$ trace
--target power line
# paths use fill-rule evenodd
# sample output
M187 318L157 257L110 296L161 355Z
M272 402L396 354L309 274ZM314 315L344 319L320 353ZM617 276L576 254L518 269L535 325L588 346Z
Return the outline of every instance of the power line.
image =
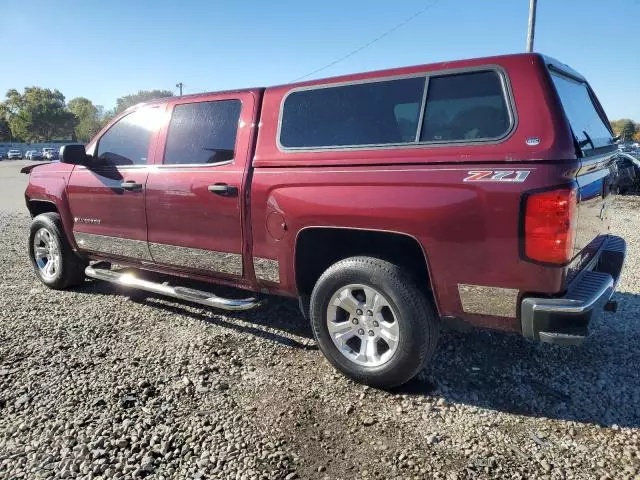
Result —
M433 2L423 8L385 32L368 42L333 61L307 74L292 80L294 82L301 80L320 72L341 62L362 51L377 42L383 39L424 13L439 2L439 0L434 0Z

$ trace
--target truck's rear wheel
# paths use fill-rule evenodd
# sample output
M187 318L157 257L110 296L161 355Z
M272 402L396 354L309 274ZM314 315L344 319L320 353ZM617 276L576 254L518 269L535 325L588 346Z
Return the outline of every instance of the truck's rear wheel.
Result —
M64 289L81 283L84 278L84 269L86 265L73 251L64 234L60 216L56 213L44 213L34 218L31 226L29 240L29 250L30 258L36 274L40 281L47 286L54 289Z
M351 257L336 263L324 272L315 285L311 298L310 314L313 331L320 348L330 362L344 374L358 382L382 388L389 388L401 385L415 376L431 357L435 350L439 331L439 324L428 299L415 285L411 277L401 271L400 267L383 260L367 257Z

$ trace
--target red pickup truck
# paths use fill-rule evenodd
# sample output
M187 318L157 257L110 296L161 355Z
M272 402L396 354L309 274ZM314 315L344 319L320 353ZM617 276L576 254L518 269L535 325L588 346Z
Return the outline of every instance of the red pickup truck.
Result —
M86 146L63 146L60 162L32 167L25 200L33 219L28 249L37 277L49 287L61 289L80 284L86 276L228 310L258 307L265 293L298 298L321 350L335 367L357 381L385 388L405 383L426 365L436 348L440 324L460 322L513 332L555 344L578 344L585 338L592 316L616 307L610 299L620 276L627 248L623 239L609 234L609 216L619 154L606 115L586 80L569 67L543 55L523 54L407 67L287 85L168 98L136 106L120 114ZM234 286L256 294L244 299L221 298L203 288L194 289L187 280ZM143 270L171 276L170 283L150 280Z

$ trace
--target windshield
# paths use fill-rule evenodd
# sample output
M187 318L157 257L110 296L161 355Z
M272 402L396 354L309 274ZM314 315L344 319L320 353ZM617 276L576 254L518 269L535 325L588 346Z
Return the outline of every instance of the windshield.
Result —
M599 113L594 103L587 85L558 73L552 72L552 78L576 139L583 151L613 144L612 134L605 120Z

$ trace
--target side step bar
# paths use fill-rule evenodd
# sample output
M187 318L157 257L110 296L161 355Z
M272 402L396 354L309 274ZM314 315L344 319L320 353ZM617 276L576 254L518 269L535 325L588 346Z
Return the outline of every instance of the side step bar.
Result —
M173 287L166 284L140 279L129 273L123 273L101 268L96 268L97 266L86 266L85 273L88 277L113 283L126 287L134 288L174 298L188 301L212 307L230 311L245 311L260 306L262 302L258 299L254 298L238 299L229 299L216 296L209 292L182 287Z

